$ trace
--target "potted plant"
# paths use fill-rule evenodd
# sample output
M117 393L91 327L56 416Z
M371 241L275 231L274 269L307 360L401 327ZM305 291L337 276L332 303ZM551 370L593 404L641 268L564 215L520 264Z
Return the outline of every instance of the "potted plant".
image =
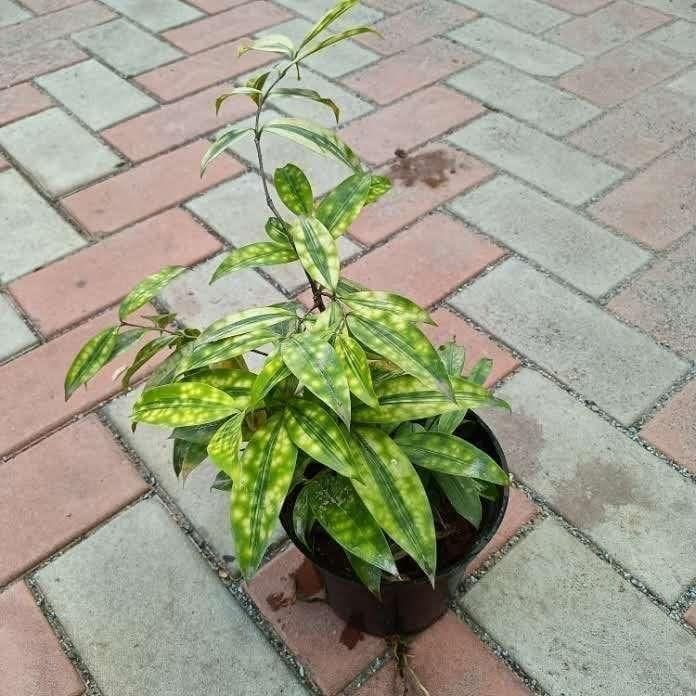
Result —
M180 326L170 312L144 317L144 324L132 322L130 317L186 268L168 267L142 281L121 301L118 324L103 330L84 345L69 368L65 382L66 399L120 353L150 335L121 376L124 389L141 366L157 356L166 356L151 374L131 413L134 428L140 421L172 428L174 471L183 477L209 456L219 470L214 486L230 492L231 527L241 573L249 579L260 566L279 518L293 542L322 571L329 601L338 614L367 631L383 635L422 629L446 611L448 579L479 551L499 526L507 501L508 472L496 439L471 408L482 406L506 406L483 386L492 364L483 359L464 377L464 350L452 342L435 349L418 325L433 323L425 309L394 293L369 290L341 277L336 242L361 212L390 190L390 181L365 169L354 152L331 131L308 121L281 117L262 123L263 107L278 98L312 99L339 116L337 104L309 89L278 86L289 73L300 75L304 59L352 36L373 30L362 26L327 35L332 24L358 2L345 0L326 13L296 47L286 36L268 35L241 49L281 53L281 63L217 98L216 111L232 96L252 99L257 108L254 127L231 126L222 130L202 160L201 173L238 138L252 137L256 145L262 184L271 214L264 229L269 239L230 251L215 272L211 282L239 269L299 262L306 273L312 297L307 308L290 301L226 315L202 330ZM276 207L266 176L261 145L263 135L271 132L345 163L351 174L318 202L303 171L292 162L274 171L276 194L294 217L286 220ZM243 356L253 351L266 358L258 373L251 372Z

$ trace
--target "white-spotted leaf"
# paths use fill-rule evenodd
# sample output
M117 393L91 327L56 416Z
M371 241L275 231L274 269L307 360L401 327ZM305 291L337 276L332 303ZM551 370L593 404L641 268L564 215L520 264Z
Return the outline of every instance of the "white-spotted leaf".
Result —
M336 242L321 222L315 218L301 217L291 229L294 245L303 267L312 278L321 285L330 289L334 289L339 279L340 263Z
M159 293L164 287L186 270L183 266L166 266L156 273L147 277L134 288L130 292L122 301L119 307L119 319L123 321L128 316L143 306Z

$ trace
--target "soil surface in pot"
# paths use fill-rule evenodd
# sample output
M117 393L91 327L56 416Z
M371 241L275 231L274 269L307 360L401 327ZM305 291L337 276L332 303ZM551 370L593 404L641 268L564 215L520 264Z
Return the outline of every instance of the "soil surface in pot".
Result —
M444 497L439 502L434 517L437 542L437 562L438 572L455 564L464 557L475 541L477 530L473 525L459 515ZM316 523L309 535L310 547L316 555L316 560L324 567L331 568L335 574L356 579L344 550ZM397 567L401 575L412 579L425 577L415 562L398 547L391 543ZM389 580L389 576L384 576L384 580Z

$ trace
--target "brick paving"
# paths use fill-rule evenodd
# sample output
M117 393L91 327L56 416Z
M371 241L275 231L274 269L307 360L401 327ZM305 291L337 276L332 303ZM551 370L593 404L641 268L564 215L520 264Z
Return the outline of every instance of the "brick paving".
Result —
M487 356L495 362L489 383L513 404L513 414L483 413L499 435L516 479L500 531L461 577L452 611L409 644L410 665L433 696L696 695L696 425L696 226L696 7L689 0L367 0L355 20L373 22L386 38L356 37L324 62L315 57L305 71L307 86L334 98L342 108L341 134L375 169L394 178L394 190L362 216L339 246L348 277L404 292L430 307L439 326L427 329L437 341L454 336L468 348L468 364ZM404 686L385 640L351 634L324 604L295 597L291 575L303 561L277 529L270 560L248 587L238 577L225 497L209 491L213 467L205 464L182 486L170 472L171 443L164 432L143 426L133 435L126 418L137 391L125 395L107 373L63 404L62 374L76 348L113 318L114 308L134 281L166 264L194 265L157 300L195 326L242 307L304 295L303 275L295 267L245 271L208 286L210 271L222 250L259 239L265 216L252 146L239 142L200 179L197 166L207 140L227 122L247 123L253 109L242 101L227 102L219 119L213 113L214 96L273 58L267 54L234 56L243 37L281 32L300 37L331 0L0 0L0 457L0 696L93 696L317 693L368 696L402 694ZM275 139L268 165L300 162L321 194L346 174L340 166ZM293 100L277 100L277 113L329 121L323 112Z

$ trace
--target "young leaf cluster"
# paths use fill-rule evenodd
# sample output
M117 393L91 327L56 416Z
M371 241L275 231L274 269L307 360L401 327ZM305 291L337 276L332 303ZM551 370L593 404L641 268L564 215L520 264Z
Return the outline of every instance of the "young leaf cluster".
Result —
M340 116L336 103L312 90L277 86L291 70L300 74L304 59L371 28L358 27L327 35L333 23L357 4L357 0L343 0L323 16L297 47L287 37L271 34L240 49L281 54L280 64L220 96L214 107L219 111L229 97L251 98L257 108L254 128L224 128L203 158L202 172L239 137L254 137L270 215L264 229L268 239L230 251L213 275L212 282L239 269L300 262L313 294L308 308L289 302L237 311L200 330L180 327L174 314L164 313L143 317L144 324L130 321L132 316L186 269L170 266L140 282L120 304L118 325L103 330L83 346L65 376L66 399L116 357L147 337L122 375L123 387L152 359L159 359L133 409L132 420L172 428L174 472L183 479L208 457L219 470L213 487L230 492L230 524L241 570L249 578L260 565L287 496L294 496L293 526L309 549L319 527L343 549L357 577L377 594L384 576L398 576L397 560L407 553L433 582L437 566L436 520L444 500L475 527L481 523L483 497L495 499L508 476L491 457L456 434L469 409L481 406L506 406L483 386L491 368L490 360L482 360L466 375L464 351L452 342L436 349L423 332L422 325L434 323L425 309L395 293L369 290L341 277L337 242L361 212L391 190L389 179L366 170L356 155L333 131L304 120L281 118L262 124L260 116L269 99L292 97L313 100ZM345 164L347 177L318 201L306 174L293 162L279 168L272 174L275 193L294 217L285 220L274 204L263 163L262 137L270 131ZM251 352L262 353L266 360L257 372L250 370L246 359Z

